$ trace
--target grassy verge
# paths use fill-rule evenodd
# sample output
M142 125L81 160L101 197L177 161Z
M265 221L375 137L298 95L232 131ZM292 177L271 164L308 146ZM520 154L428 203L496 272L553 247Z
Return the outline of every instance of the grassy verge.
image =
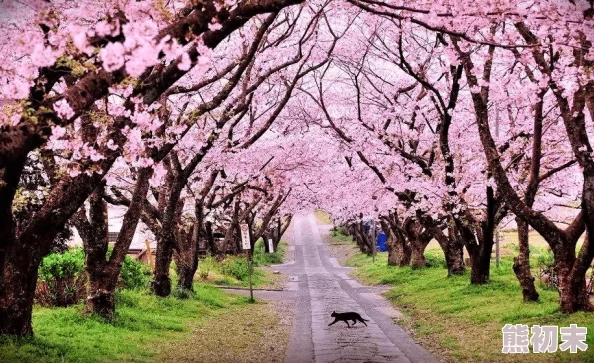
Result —
M318 223L323 224L332 224L332 221L329 214L326 212L322 210L315 210L314 213L315 216L318 221Z
M121 290L117 296L117 315L113 322L107 323L96 317L83 317L81 313L82 305L66 308L35 308L33 318L35 337L17 341L6 339L0 340L0 362L104 362L120 360L135 362L158 361L157 357L162 348L181 339L187 339L191 334L191 324L208 320L227 312L248 307L246 298L225 293L213 287L197 284L195 288L196 293L192 298L184 300L172 298L159 298L142 291Z
M273 301L250 304L249 309L236 309L218 317L195 324L191 337L168 344L162 348L158 358L159 362L255 362L259 361L270 362L282 362L289 342L290 328L294 310L282 302Z
M228 256L223 261L218 261L211 257L207 257L199 262L199 268L196 278L202 283L233 287L249 287L248 262L246 256ZM277 250L273 253L266 253L261 239L256 244L253 257L254 265L253 278L253 286L257 288L270 288L277 287L282 281L282 276L274 273L265 267L275 264L279 264L283 262L286 251L286 242L279 243Z
M519 285L512 270L512 255L502 257L500 268L491 267L491 282L484 286L474 286L469 283L469 272L462 276L447 278L443 253L436 248L426 252L429 268L413 270L408 267L387 267L387 253L379 253L374 265L371 257L358 253L349 259L348 264L355 267L355 275L367 284L385 284L394 287L385 294L407 317L400 322L410 329L422 343L451 362L466 361L487 362L498 361L546 362L556 361L594 362L594 314L589 313L563 314L559 312L558 292L546 288L539 283L540 303L523 303ZM564 352L549 354L505 355L501 353L502 343L501 329L506 323L568 326L572 323L589 328L586 343L590 345L588 351L575 354ZM329 236L331 240L344 244L344 236ZM544 249L533 248L535 263Z

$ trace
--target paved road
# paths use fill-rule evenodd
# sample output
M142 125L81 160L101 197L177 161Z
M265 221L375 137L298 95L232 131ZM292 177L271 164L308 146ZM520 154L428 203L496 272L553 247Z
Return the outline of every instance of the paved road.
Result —
M286 356L286 362L419 362L427 363L438 361L432 354L418 344L400 327L393 322L392 317L399 315L382 296L378 295L378 289L362 286L347 275L348 269L339 266L335 259L331 257L321 239L314 215L310 214L305 216L297 216L294 221L295 262L274 267L290 276L292 291L289 298L296 300L296 318ZM328 327L333 320L330 316L331 312L357 311L368 321L366 327L359 323L354 327L349 329L342 321ZM271 298L278 298L282 294L272 293ZM263 297L269 294L259 294Z

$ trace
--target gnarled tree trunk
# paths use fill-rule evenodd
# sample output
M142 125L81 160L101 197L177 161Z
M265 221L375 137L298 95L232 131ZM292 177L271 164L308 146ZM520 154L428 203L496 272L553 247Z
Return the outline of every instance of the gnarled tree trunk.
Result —
M472 261L471 272L471 284L485 284L489 282L492 250L494 242L495 218L496 206L493 188L489 186L487 188L487 218L480 223L482 235L478 235L479 245L473 249L471 257Z
M113 318L115 311L115 291L117 284L117 275L106 273L102 273L96 274L92 273L88 273L87 299L86 301L87 307L86 309L87 313L95 313L107 319Z
M443 252L448 272L448 276L455 275L462 275L466 270L463 257L463 247L464 245L460 238L457 237L456 229L451 222L447 229L449 229L448 236L445 235L441 228L437 226L435 222L427 217L423 219L423 224L427 227L439 244Z
M399 266L401 267L409 265L411 262L411 249L405 238L402 234L398 234L390 233L387 243L388 251L388 265L393 266Z
M142 205L148 191L150 178L152 174L152 168L141 168L138 173L136 185L131 200L118 199L107 196L104 189L104 183L100 184L91 195L89 199L89 219L84 206L74 215L73 222L83 241L83 246L85 253L85 271L87 279L87 287L86 312L97 314L107 319L111 319L115 313L115 292L120 274L122 265L135 233L142 210ZM123 219L121 228L119 232L111 254L108 259L107 255L108 249L108 212L106 198L117 204L122 204L128 207Z
M530 264L529 260L530 256L529 245L529 231L528 224L519 218L516 218L518 231L519 251L518 256L514 257L513 270L519 282L522 289L523 299L525 301L538 301L539 296L534 283L535 279L532 275L530 268Z
M75 224L83 240L83 247L85 251L85 271L87 278L87 313L95 313L108 319L112 318L115 311L115 290L119 273L115 274L107 268L109 263L106 259L106 255L108 248L108 218L107 203L103 200L104 192L104 185L99 185L89 199L89 220L87 223L85 209L81 208L75 217Z
M156 254L154 275L151 287L155 295L162 297L166 297L170 295L171 291L171 280L169 276L169 269L173 253L173 247L175 244L173 233L165 231L164 230L159 238L157 245L157 250Z
M173 253L176 243L174 231L175 225L179 211L180 198L183 187L186 180L179 170L178 173L171 183L167 195L167 201L163 213L163 220L161 229L157 241L157 246L154 275L151 287L154 294L161 297L166 297L170 295L171 291L171 280L169 276L169 270L172 259Z
M594 308L590 302L586 289L585 273L585 269L577 267L575 256L571 257L571 253L567 253L560 256L555 256L555 267L558 277L558 287L560 299L560 307L562 312L571 313L578 311L584 311L593 312Z
M411 241L411 245L410 266L413 268L420 268L426 266L426 260L424 254L425 249L429 242L423 242L419 240Z
M41 256L31 256L30 252L25 250L15 249L13 253L7 255L6 260L3 266L4 269L0 283L2 286L2 295L0 295L0 335L27 336L32 335L33 331L31 321L33 304L38 273L38 267L41 260Z
M382 218L380 221L382 229L387 236L388 262L388 266L399 266L401 267L409 265L411 260L411 250L403 233L393 224L398 222L392 219L396 217L391 216L386 218ZM392 220L387 221L387 218L391 218Z
M198 253L199 233L200 235L199 226L200 223L197 220L189 231L184 230L183 228L178 231L177 244L174 257L177 265L178 282L178 286L183 289L193 291L193 285L194 277L198 267L199 261Z
M430 230L423 225L419 220L408 218L403 225L403 230L406 235L406 239L408 240L411 252L410 265L413 268L420 268L426 266L426 261L424 253L427 246L433 237L433 235Z
M371 239L366 232L362 221L354 222L353 231L353 237L357 243L361 252L363 253L370 254L372 253Z

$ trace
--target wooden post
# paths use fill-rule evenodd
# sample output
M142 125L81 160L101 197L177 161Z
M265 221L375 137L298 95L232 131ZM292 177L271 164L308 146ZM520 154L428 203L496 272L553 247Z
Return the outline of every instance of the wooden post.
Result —
M248 270L249 278L250 298L250 302L254 302L255 300L253 294L253 283L252 279L253 269L253 254L251 249L249 249L248 252Z
M150 247L150 243L148 239L146 239L145 242L147 254L147 256L151 270L155 271L154 270L155 266L154 267L154 262L151 249Z
M372 263L375 264L376 252L376 231L375 220L373 220L372 223L371 238L372 236Z

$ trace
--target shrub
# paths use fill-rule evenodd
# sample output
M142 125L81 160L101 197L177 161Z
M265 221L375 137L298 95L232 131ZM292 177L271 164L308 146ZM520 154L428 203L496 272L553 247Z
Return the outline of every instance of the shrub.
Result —
M152 273L150 266L140 261L136 260L129 256L125 257L120 274L120 286L126 289L139 289L147 287L149 283Z
M269 266L269 265L282 263L284 258L284 248L285 248L283 243L278 243L277 250L273 253L265 253L265 247L263 239L259 239L256 243L254 249L254 253L253 258L255 266L262 265Z
M86 280L84 268L85 260L85 255L83 249L78 246L60 253L52 253L45 257L39 267L39 280L37 285L35 298L36 302L43 306L58 306L62 307L75 304L85 296L85 290ZM127 289L137 289L147 287L151 274L151 270L149 266L128 256L127 255L122 265L119 280L119 287ZM112 253L109 249L107 258Z
M435 251L429 250L431 251L425 251L425 256L427 267L432 267L447 268L447 267L443 253L441 250Z
M223 260L221 264L221 272L225 275L231 276L237 279L242 281L248 278L248 263L245 257L232 256L234 257L228 257Z
M40 305L47 306L59 306L63 307L77 303L84 294L85 281L84 276L84 251L80 248L74 248L61 253L53 253L45 257L42 261L39 268L39 282L36 289L35 299Z

